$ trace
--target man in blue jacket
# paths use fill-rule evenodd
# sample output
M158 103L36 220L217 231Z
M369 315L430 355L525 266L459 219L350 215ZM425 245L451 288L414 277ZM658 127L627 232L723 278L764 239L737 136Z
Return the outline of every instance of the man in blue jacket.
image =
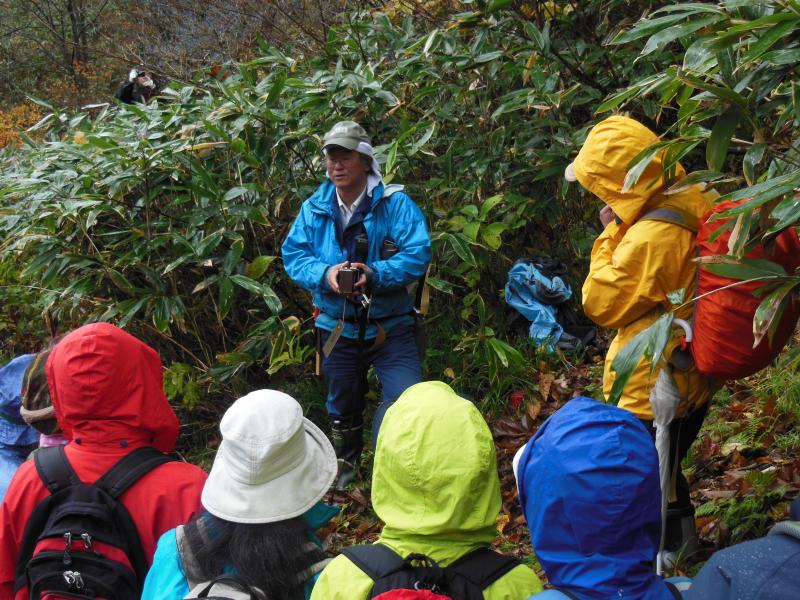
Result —
M383 397L374 417L372 435L375 441L386 409L408 387L421 381L420 357L415 340L414 296L410 289L425 274L431 256L430 239L423 215L414 202L396 185L384 186L369 138L363 128L352 120L336 123L324 137L327 178L311 197L305 201L281 249L287 274L296 282L314 294L313 301L319 312L316 321L323 353L322 369L328 384L327 409L331 419L332 440L340 464L336 488L343 489L352 479L363 447L363 416L369 365L374 367L383 389ZM353 292L348 290L342 269L358 268Z

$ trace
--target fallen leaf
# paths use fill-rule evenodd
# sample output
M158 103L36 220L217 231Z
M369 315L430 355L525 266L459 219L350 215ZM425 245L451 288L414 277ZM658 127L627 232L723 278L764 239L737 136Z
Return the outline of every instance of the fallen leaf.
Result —
M517 419L510 417L503 417L494 422L491 429L495 437L510 436L515 437L528 435L529 429Z
M497 526L497 530L499 534L502 534L506 526L509 522L510 518L508 514L504 513L498 515L496 520Z
M355 502L359 504L364 507L369 506L369 501L363 491L359 488L355 488L346 494Z
M539 389L541 396L544 400L547 400L550 394L550 391L555 378L554 375L548 373L546 374L542 374L539 379Z
M750 459L741 454L741 452L737 449L732 452L730 456L730 461L733 466L738 468L747 467L750 463Z
M790 510L790 506L788 502L784 502L777 505L769 509L768 513L771 519L777 522L785 519L789 517Z
M541 403L537 401L531 401L527 403L526 408L527 413L530 417L531 421L535 422L539 415L541 411Z
M699 490L701 494L705 497L709 499L724 499L733 498L737 494L736 490L713 490L708 489L704 490Z
M721 454L726 457L731 455L734 451L742 451L748 447L746 444L738 442L730 442L723 445L720 451Z

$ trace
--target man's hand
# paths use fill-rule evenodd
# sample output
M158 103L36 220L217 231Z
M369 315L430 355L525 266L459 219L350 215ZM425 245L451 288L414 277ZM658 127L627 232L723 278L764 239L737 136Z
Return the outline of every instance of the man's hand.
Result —
M599 211L599 219L604 229L610 222L611 222L617 218L617 216L610 206L606 205Z
M360 270L361 271L361 275L358 281L356 282L354 287L359 288L365 290L368 285L372 280L374 275L372 269L367 265L363 263L357 262L353 262L351 266Z
M327 282L329 287L334 293L342 295L342 293L339 288L338 281L338 272L343 268L350 267L350 261L345 261L345 262L333 265L328 269L327 274Z

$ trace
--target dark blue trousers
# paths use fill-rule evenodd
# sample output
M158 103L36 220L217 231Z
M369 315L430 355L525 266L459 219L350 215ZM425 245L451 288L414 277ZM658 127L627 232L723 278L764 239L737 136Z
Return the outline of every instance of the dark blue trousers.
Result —
M328 384L328 392L326 405L329 416L351 418L354 424L361 424L366 403L364 398L368 390L367 381L367 372L370 365L374 367L383 389L383 396L376 410L372 427L372 438L374 447L383 417L387 409L405 389L422 380L420 358L416 344L413 326L403 325L387 331L385 341L376 347L373 340L365 340L362 358L362 364L358 365L358 340L341 337L328 357L323 359L322 370ZM321 332L323 346L330 334L326 330Z

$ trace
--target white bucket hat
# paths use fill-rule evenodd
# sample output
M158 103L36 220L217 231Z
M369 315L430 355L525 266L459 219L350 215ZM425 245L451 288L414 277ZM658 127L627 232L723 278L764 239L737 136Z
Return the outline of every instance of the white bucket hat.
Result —
M208 512L224 520L239 523L265 523L286 520L303 514L321 499L332 483L337 471L337 462L331 443L319 428L303 416L301 407L291 396L275 390L256 390L234 402L221 419L220 429L223 438L201 496L201 502Z

